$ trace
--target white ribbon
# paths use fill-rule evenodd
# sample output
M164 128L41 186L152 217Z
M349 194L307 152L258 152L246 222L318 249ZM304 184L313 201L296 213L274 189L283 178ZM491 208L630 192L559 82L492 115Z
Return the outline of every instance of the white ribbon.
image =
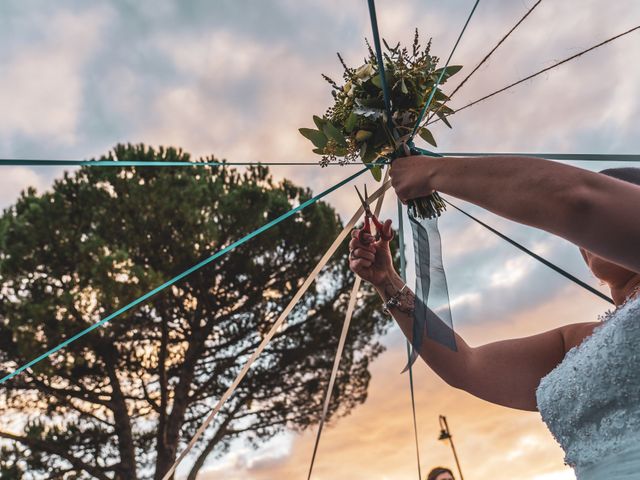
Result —
M331 396L337 375L353 313L362 279L356 276L351 293L335 358L330 378L325 397L322 414L315 442L307 479L310 480L312 473L319 444L330 402ZM390 182L388 182L389 168L386 171L383 187L384 189L378 199L374 212L376 217L379 215L384 198L384 194ZM373 201L380 189L371 198ZM359 218L360 209L356 214ZM377 233L382 235L382 231Z

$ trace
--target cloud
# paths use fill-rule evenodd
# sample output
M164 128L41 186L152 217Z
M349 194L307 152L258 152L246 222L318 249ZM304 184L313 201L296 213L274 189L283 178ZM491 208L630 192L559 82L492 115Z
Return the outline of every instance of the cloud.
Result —
M0 167L2 170L2 175L0 175L0 207L12 203L27 186L31 186L42 192L49 184L47 180L33 170L25 167Z
M108 9L103 7L73 12L63 10L52 14L47 11L29 15L28 24L16 20L17 24L27 31L19 31L18 38L31 35L20 47L5 52L3 74L0 78L0 101L3 111L0 121L0 141L4 146L3 150L11 150L11 137L18 135L47 139L61 145L73 144L77 140L79 111L82 107L82 91L84 84L84 66L96 47L101 29L109 17Z

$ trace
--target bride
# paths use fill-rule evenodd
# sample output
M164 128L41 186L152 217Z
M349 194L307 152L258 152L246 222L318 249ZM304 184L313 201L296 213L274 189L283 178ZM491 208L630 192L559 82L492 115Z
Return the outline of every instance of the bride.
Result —
M392 184L401 202L425 196L436 190L473 203L509 219L545 230L575 243L593 274L608 285L617 308L602 321L572 324L526 338L511 339L472 348L456 335L458 351L454 352L425 336L419 352L422 359L447 383L493 403L523 410L539 410L544 421L564 450L566 463L574 467L578 480L625 480L640 477L640 168L610 169L597 173L541 159L517 157L438 158L415 156L395 159L391 168ZM350 245L350 269L374 286L384 301L394 298L399 302L389 302L390 311L407 337L411 340L414 296L393 268L387 237L391 238L391 220L386 220L381 241L361 243L355 230Z

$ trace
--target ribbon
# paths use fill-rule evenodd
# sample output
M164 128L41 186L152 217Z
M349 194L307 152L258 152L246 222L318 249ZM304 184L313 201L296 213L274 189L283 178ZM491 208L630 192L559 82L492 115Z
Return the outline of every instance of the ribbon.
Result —
M414 318L411 342L411 351L408 362L402 372L406 372L417 358L426 333L429 338L452 350L457 351L447 283L442 257L441 238L438 227L438 221L437 217L430 219L418 219L410 208L408 214L412 230L416 272ZM421 155L441 157L439 154L416 147L411 140L408 144L411 155Z
M349 301L335 357L334 362L325 396L322 413L315 441L310 465L307 480L310 480L315 462L317 452L321 436L325 422L335 381L337 375L352 317L357 299L357 295L362 281L360 277L356 276L351 292ZM388 182L389 170L387 168L383 184L383 190L376 204L374 213L377 217L380 213L386 189L391 182Z

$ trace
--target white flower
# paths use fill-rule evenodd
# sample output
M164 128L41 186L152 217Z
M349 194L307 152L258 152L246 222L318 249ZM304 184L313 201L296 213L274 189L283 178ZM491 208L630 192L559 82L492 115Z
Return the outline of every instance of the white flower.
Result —
M358 68L355 73L356 77L362 82L366 81L372 77L375 73L375 70L372 64L368 63Z

